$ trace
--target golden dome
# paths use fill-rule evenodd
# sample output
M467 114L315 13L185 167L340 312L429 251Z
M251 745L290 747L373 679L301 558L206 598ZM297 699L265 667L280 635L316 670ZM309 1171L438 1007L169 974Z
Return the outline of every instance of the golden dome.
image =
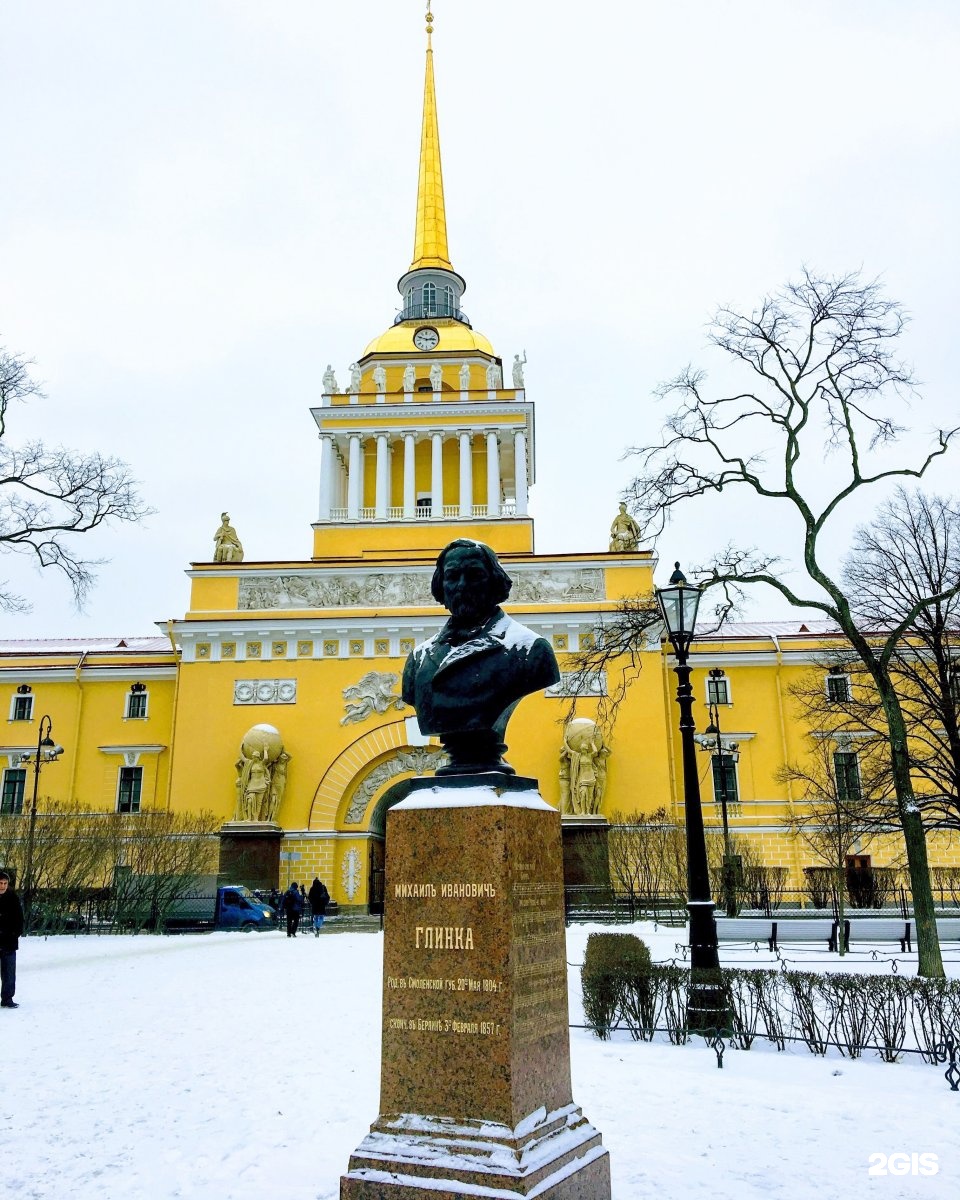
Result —
M428 359L433 355L445 353L467 353L478 352L496 358L496 353L487 338L460 321L448 319L426 318L422 320L406 321L394 325L366 346L362 358L372 355L391 354L405 355L411 358L421 357ZM425 325L438 331L440 339L435 349L425 354L414 346L413 337L417 330Z

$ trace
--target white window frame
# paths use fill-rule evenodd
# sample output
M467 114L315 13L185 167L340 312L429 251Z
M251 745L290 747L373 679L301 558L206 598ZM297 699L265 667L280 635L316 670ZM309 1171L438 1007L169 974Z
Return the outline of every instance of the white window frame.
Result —
M136 815L142 810L143 790L143 766L129 766L123 764L118 769L115 810L126 815ZM136 807L121 809L121 790L125 771L138 772L139 783L137 788Z
M144 690L135 692L131 689L126 695L124 715L124 720L146 720L149 714L149 691L145 689ZM135 700L139 701L139 697L143 697L143 713L139 715L132 714L131 709Z
M838 704L849 703L852 698L852 685L850 677L847 673L828 672L825 678L825 688L826 696L829 702ZM841 679L844 683L845 696L835 696L831 694L831 681L841 681Z
M3 809L3 815L18 815L22 814L26 790L26 769L22 767L12 767L4 769L0 786L0 801L2 801L3 794L6 790L7 777L13 773L19 774L22 785L19 797L19 807L14 807L8 810Z
M732 691L729 676L725 673L718 679L714 679L707 675L705 683L705 699L708 706L713 705L720 707L728 707L732 705ZM711 693L714 685L723 685L726 695L726 700L717 700Z
M422 309L424 317L437 316L437 288L435 283L428 281L423 284L421 295L422 299Z
M837 746L833 754L833 766L835 785L837 789L837 794L842 803L859 803L862 799L863 794L861 766L859 752L849 746ZM841 784L841 776L838 767L838 760L841 756L852 762L856 779L857 797L840 796Z
M9 714L9 721L32 721L35 703L35 697L32 693L21 693L15 692L11 699ZM29 710L28 715L19 717L16 714L17 705L27 701Z
M741 803L742 798L739 777L739 759L725 746L723 752L723 760L732 759L734 792L734 797L728 795L726 801L728 809ZM716 786L716 774L717 764L720 757L714 749L710 755L710 774L714 803L719 807L722 802Z

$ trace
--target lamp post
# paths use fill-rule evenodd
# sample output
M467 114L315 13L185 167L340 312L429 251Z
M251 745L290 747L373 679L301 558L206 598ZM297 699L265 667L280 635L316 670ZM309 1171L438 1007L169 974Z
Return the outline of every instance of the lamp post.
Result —
M656 598L677 661L674 669L678 679L677 701L679 705L685 815L689 936L691 972L687 1019L688 1027L693 1031L705 1033L727 1027L729 1023L717 976L719 965L717 935L711 896L694 735L693 698L688 661L701 593L699 588L689 585L677 562L667 587L656 590Z
M719 795L721 810L724 852L723 857L722 879L726 916L736 917L736 861L731 852L727 802L727 779L724 759L725 753L721 738L719 708L714 700L709 706L710 722L704 732L704 739L715 736L715 746L719 767ZM714 667L709 674L715 681L723 677L723 670ZM736 746L730 746L728 753L733 764L737 761L738 753ZM701 745L713 755L714 746L705 740Z
M33 858L37 812L40 770L43 762L55 761L63 752L63 748L55 743L52 738L52 721L48 715L44 715L39 722L37 749L33 755L28 753L20 756L21 763L33 761L34 771L34 779L28 831L24 877L24 914L25 926L29 932L33 895Z

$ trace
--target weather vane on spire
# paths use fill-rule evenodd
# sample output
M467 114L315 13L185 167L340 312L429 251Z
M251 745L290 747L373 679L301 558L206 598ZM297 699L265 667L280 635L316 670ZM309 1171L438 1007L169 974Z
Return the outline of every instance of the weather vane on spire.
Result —
M431 41L433 29L433 22L434 18L431 9L431 0L427 0L426 9L426 30L428 37L428 49L431 45Z

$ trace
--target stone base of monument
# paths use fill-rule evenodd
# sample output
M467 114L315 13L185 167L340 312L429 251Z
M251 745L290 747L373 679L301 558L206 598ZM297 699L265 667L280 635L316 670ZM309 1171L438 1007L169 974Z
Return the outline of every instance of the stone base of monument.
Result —
M413 791L387 814L382 1053L380 1115L353 1155L341 1181L340 1200L460 1200L464 1197L535 1197L539 1200L610 1200L609 1158L597 1130L588 1123L571 1095L560 815L540 798L534 780L496 774L417 780Z
M562 817L564 876L566 887L588 887L610 889L610 879L608 845L609 825L607 819L600 815L564 815Z
M270 822L230 821L222 825L219 832L219 874L224 882L247 885L251 889L268 889L278 887L280 879L280 847L284 834L280 826Z

